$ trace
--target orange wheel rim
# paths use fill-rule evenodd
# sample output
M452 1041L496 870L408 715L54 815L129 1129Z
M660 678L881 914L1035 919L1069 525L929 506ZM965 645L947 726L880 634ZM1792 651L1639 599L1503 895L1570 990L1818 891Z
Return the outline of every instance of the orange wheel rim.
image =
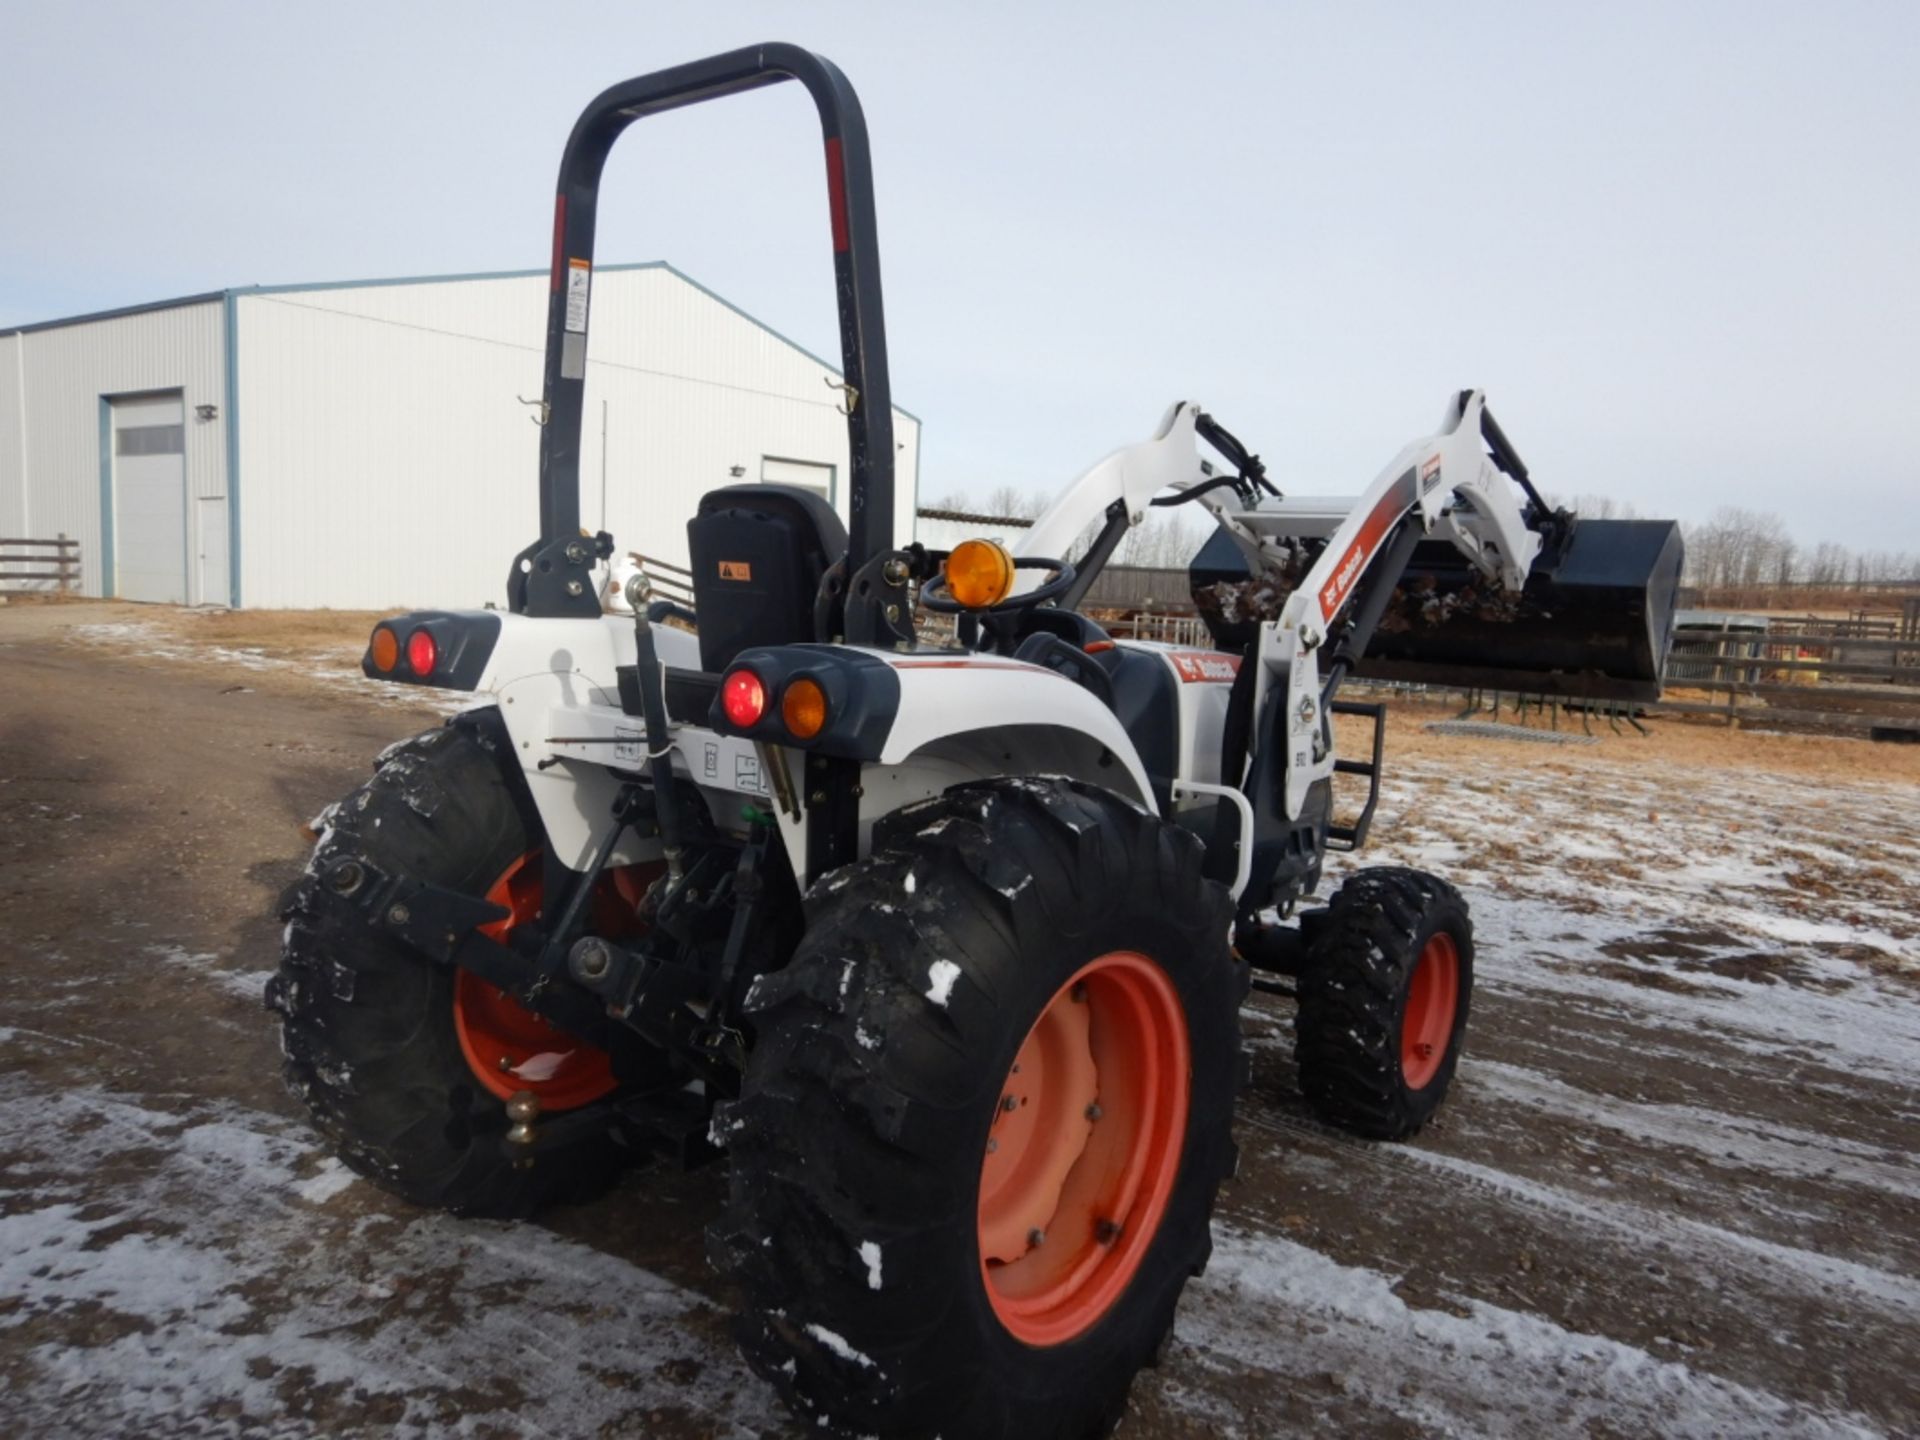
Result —
M504 1100L521 1091L533 1092L547 1111L577 1108L612 1092L616 1084L610 1056L520 1005L509 994L465 970L457 970L452 1003L456 1033L469 1067L484 1089ZM509 916L480 927L480 933L503 942L513 929L538 917L542 901L541 854L533 850L514 862L487 891L486 900L509 909ZM609 887L624 895L627 891L617 883Z
M1178 995L1164 971L1141 954L1116 950L1085 965L1057 991L1035 1021L1002 1085L982 1167L978 1204L978 1244L987 1296L1001 1324L1018 1339L1035 1347L1062 1344L1093 1328L1122 1295L1152 1245L1179 1172L1188 1116L1191 1076L1187 1023Z
M1453 937L1441 931L1427 939L1409 983L1407 1001L1401 1024L1401 1066L1404 1083L1416 1091L1430 1084L1442 1065L1451 1042L1459 995L1459 956Z

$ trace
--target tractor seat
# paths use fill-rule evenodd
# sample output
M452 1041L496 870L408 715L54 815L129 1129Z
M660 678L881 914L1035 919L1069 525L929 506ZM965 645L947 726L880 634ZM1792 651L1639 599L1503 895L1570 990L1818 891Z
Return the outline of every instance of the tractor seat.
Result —
M812 642L819 638L814 632L814 603L824 572L845 556L849 544L845 527L824 497L806 488L770 483L727 486L704 495L687 527L702 670L722 672L744 648Z

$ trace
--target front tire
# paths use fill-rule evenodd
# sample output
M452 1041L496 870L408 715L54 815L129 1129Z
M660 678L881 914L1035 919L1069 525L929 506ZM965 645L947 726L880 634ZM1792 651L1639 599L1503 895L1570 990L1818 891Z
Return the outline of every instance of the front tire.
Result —
M1400 867L1375 867L1354 872L1340 887L1316 927L1297 983L1296 1054L1301 1090L1321 1120L1369 1139L1398 1140L1414 1134L1428 1122L1446 1096L1460 1057L1472 994L1474 949L1471 922L1465 901L1451 885L1426 872Z
M1099 790L1063 781L1008 780L967 785L881 822L870 859L827 876L810 897L808 931L791 965L757 981L748 1003L758 1034L739 1101L718 1112L714 1132L732 1150L731 1207L713 1233L714 1258L744 1292L738 1332L749 1361L805 1419L862 1435L1076 1438L1104 1433L1120 1418L1131 1381L1169 1334L1179 1293L1210 1255L1209 1218L1217 1187L1234 1165L1230 1124L1239 1068L1238 1010L1247 976L1227 944L1232 909L1225 889L1203 878L1199 842Z
M378 758L374 778L330 809L311 864L283 898L284 940L281 966L267 987L266 1004L281 1016L285 1082L350 1167L386 1190L418 1204L496 1218L525 1215L548 1201L584 1199L610 1184L628 1153L602 1132L516 1168L501 1147L507 1124L503 1095L521 1087L536 1090L548 1111L572 1108L616 1089L616 1060L554 1029L467 974L433 963L364 922L357 912L322 895L322 876L350 858L507 905L514 915L496 932L539 913L537 820L512 786L500 760L505 733L494 712L471 712L442 728L400 743ZM545 1079L526 1080L500 1073L538 1056Z

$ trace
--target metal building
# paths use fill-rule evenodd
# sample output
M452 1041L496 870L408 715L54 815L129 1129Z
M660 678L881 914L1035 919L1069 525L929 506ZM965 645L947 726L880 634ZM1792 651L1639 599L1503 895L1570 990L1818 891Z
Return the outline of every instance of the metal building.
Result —
M411 605L473 606L502 601L509 560L537 534L537 404L549 287L546 271L234 289L0 332L0 537L78 537L84 594L186 604L375 609ZM733 482L778 481L815 486L847 513L847 443L838 370L664 263L598 267L594 287L581 477L582 524L612 531L621 548L684 565L686 520L705 491ZM918 478L919 420L896 409L896 514L901 540L911 538Z

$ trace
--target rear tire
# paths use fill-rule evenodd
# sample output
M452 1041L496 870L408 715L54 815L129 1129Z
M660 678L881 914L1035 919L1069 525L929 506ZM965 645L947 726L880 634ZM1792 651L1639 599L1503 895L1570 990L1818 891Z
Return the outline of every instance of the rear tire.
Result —
M714 1137L731 1148L731 1207L711 1233L713 1258L744 1292L737 1332L748 1360L807 1422L865 1435L1079 1439L1117 1424L1134 1374L1160 1350L1184 1284L1206 1264L1214 1193L1233 1167L1232 1107L1240 1073L1238 1011L1248 976L1227 943L1232 908L1225 888L1202 878L1200 843L1102 791L1065 781L1005 780L966 785L880 822L872 856L813 887L806 935L790 965L757 981L747 1003L758 1033L739 1100L717 1112ZM1121 1173L1141 1175L1137 1188L1103 1188Z
M1297 982L1296 1055L1302 1093L1322 1121L1367 1138L1395 1141L1412 1135L1428 1122L1445 1097L1457 1067L1469 1013L1473 973L1472 926L1465 901L1450 884L1424 872L1397 866L1357 870L1342 884L1316 926Z
M627 1153L606 1135L593 1135L570 1147L540 1154L532 1168L515 1168L500 1147L508 1125L502 1099L479 1082L463 1049L455 1018L456 973L391 940L342 905L324 903L318 876L345 859L360 858L387 873L400 872L474 895L486 895L538 842L537 821L525 811L497 757L506 742L496 713L471 711L446 727L402 742L378 757L374 778L327 811L309 871L283 896L284 946L280 969L267 987L266 1004L281 1016L285 1082L351 1169L405 1200L469 1215L522 1216L550 1201L585 1199L611 1183Z

